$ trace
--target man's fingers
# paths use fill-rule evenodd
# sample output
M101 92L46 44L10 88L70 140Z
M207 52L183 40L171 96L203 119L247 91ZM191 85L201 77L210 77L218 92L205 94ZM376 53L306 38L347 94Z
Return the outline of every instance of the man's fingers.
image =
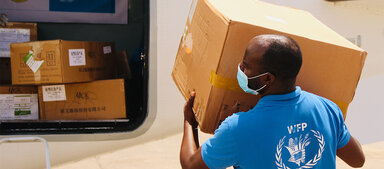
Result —
M194 101L196 93L195 92L191 92L190 95L190 97L187 103L187 107L192 108L193 106Z

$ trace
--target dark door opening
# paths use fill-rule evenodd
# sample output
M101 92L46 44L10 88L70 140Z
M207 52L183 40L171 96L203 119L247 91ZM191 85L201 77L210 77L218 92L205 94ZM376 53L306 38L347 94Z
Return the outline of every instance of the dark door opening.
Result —
M148 113L148 76L149 30L149 0L138 1L134 0L128 0L128 24L94 24L72 23L38 23L38 40L48 40L59 39L77 41L98 41L115 42L116 51L121 50L125 50L130 64L132 78L125 80L126 106L126 119L106 120L26 120L0 120L0 135L63 134L100 133L125 132L132 131L138 128L144 121Z

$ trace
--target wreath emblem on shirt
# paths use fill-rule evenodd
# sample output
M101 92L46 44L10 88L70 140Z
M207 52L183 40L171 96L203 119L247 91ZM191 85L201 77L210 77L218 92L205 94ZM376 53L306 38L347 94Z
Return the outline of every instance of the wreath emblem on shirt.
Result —
M310 138L308 138L309 134L306 134L303 138L302 135L298 138L290 138L288 142L288 146L284 146L285 141L286 136L279 140L279 143L276 148L276 153L275 155L276 159L275 163L276 163L278 169L291 169L283 163L282 156L282 152L281 154L283 147L285 147L289 152L291 157L287 160L290 162L296 163L298 165L298 169L313 168L318 162L321 158L324 150L325 144L324 138L322 134L318 131L312 130L311 131L316 138L319 144L319 149L317 153L314 158L305 163L305 148L310 144ZM304 162L305 164L306 165L302 165Z

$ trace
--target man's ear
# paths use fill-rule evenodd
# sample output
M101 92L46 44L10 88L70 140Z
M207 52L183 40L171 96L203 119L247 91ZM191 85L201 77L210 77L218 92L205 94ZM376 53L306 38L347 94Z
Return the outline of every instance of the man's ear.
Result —
M275 75L271 74L273 73L269 73L265 75L263 79L265 85L270 86L274 83L276 78Z

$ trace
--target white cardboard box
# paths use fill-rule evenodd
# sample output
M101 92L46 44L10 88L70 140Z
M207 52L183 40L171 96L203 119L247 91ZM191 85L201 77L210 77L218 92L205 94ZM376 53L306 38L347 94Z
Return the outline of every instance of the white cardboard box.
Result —
M38 120L38 95L36 94L0 94L0 120Z
M10 58L10 44L13 43L36 41L37 39L37 24L35 23L31 23L13 22L9 22L6 27L0 27L0 58L4 57L5 58Z

